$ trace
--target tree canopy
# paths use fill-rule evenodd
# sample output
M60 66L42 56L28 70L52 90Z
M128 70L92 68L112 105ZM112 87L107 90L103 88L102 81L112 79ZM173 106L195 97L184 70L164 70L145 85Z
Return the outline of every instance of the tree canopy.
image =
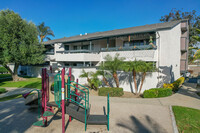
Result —
M44 62L44 57L43 53L44 49L44 46L39 44L37 27L31 22L26 22L28 21L22 19L19 14L12 12L14 11L8 10L3 10L1 11L0 12L0 64L1 64L12 74L14 81L15 79L14 75L15 76L17 76L17 70L20 64L21 65L30 65L39 64ZM13 72L8 65L8 63L15 63L14 70Z
M43 22L37 26L38 32L39 32L40 42L43 42L44 40L45 39L50 40L52 39L48 36L53 36L54 37L55 36L53 31L51 30L49 26L45 26L45 23Z

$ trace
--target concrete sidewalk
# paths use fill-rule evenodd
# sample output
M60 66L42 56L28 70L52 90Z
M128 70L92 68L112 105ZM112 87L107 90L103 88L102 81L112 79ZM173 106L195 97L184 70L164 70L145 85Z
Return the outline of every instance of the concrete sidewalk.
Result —
M114 133L119 132L127 133L132 132L141 133L145 132L156 133L172 133L173 129L172 122L170 114L169 105L174 105L185 106L200 109L200 97L196 95L197 89L192 88L187 86L183 86L179 92L169 97L163 98L152 99L132 98L124 98L110 97L110 132ZM61 118L61 114L60 112L55 116L50 121L48 126L44 128L36 127L31 126L37 119L37 109L32 109L24 105L24 99L18 99L8 101L1 102L0 107L0 131L3 133L11 133L9 132L18 133L24 132L29 133L33 133L37 132L44 133L48 132L53 133L61 132L62 128L61 127L62 123ZM107 112L107 98L98 96L90 96L91 114L104 114L103 107L105 106ZM84 132L84 123L74 120L69 123L67 127L66 132L80 133ZM107 132L107 128L103 125L101 126L91 125L87 125L87 133L96 132L100 133L103 132ZM68 115L66 115L66 124L68 119Z

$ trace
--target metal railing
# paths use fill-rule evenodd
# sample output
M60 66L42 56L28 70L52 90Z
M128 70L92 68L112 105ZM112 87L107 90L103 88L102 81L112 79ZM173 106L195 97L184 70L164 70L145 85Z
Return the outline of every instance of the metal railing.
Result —
M101 51L123 51L138 50L145 50L156 49L157 47L156 46L148 45L143 45L139 46L135 46L123 47L117 47L105 48L101 48Z

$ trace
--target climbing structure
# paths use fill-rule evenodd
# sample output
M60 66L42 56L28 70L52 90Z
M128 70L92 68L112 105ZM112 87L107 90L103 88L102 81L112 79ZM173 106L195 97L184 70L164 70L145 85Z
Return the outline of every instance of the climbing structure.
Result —
M65 131L65 114L67 114L71 117L69 117L69 122L73 118L81 122L85 123L85 130L87 129L87 125L89 124L96 125L107 125L107 129L109 130L109 114L110 110L109 101L109 95L108 93L107 102L107 114L101 115L94 115L90 114L89 93L89 89L86 87L78 83L78 79L77 78L77 82L71 80L71 67L67 76L65 76L65 68L63 68L61 74L60 72L55 75L54 80L54 101L49 102L49 100L48 93L49 95L48 86L46 85L48 82L48 78L47 80L48 75L45 69L42 71L44 75L44 77L42 76L42 87L42 115L43 120L35 123L32 125L39 126L46 126L47 124L47 119L48 117L53 115L53 112L52 107L56 107L60 110L62 110L62 132L64 133ZM65 77L67 77L66 81Z

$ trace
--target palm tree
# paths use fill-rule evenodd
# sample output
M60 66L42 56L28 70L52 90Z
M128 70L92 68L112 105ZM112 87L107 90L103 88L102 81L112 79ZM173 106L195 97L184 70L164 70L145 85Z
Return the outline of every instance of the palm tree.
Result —
M141 66L142 68L143 61L138 60L140 61L134 60L136 61L130 61L125 63L123 69L124 67L124 71L128 72L132 72L133 78L135 89L135 94L138 94L138 90L137 79L136 80L137 72L138 74L141 70Z
M98 88L101 84L101 82L98 77L98 73L96 72L90 72L91 78L91 88L95 89L93 90L98 90Z
M47 36L51 36L55 37L54 33L53 32L50 28L49 26L45 26L45 23L43 22L37 26L38 32L39 32L40 42L43 42L45 40L43 39L52 40Z
M118 70L122 70L123 66L123 61L126 59L122 57L119 57L119 54L117 54L113 57L109 55L106 55L105 59L104 57L105 61L104 66L106 70L110 71L111 72L113 77L116 84L116 87L119 87L119 79L117 73Z
M140 67L139 72L143 73L142 74L141 82L140 86L139 93L140 95L142 88L147 72L151 72L155 70L155 68L153 64L154 63L148 62L150 63L146 62L141 62L140 65L139 69Z
M109 77L110 73L109 75L108 71L105 71L105 68L102 61L99 68L99 71L98 69L97 74L102 76L103 78L103 82L109 87L111 87L107 79L107 77Z
M83 68L81 75L78 77L87 78L88 83L90 84L91 83L91 79L89 77L90 73L85 71Z

